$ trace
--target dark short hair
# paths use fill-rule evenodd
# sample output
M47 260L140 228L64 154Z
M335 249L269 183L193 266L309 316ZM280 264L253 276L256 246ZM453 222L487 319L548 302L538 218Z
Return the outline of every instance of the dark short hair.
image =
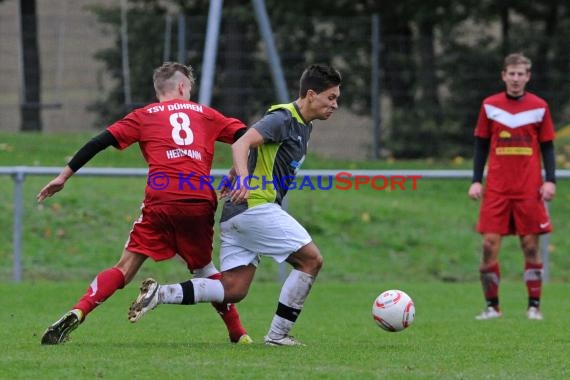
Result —
M191 86L194 86L195 80L192 67L188 66L175 62L164 62L163 65L155 69L153 73L153 81L155 89L158 93L163 93L165 84L176 72L179 72L189 79L191 83Z
M300 78L300 86L299 97L304 98L309 90L314 90L317 94L327 90L332 87L340 85L342 81L341 74L331 66L320 64L313 64L306 68Z

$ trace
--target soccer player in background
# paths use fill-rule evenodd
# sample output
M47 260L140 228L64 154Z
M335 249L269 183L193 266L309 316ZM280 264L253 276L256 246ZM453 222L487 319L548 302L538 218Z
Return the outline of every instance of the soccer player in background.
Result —
M130 282L148 257L156 261L167 260L179 254L194 277L217 279L222 276L212 262L213 227L218 196L213 189L201 186L200 179L210 174L216 140L231 144L246 132L246 127L240 120L225 117L214 109L189 101L194 79L191 67L176 63L168 62L154 70L153 80L158 102L133 111L84 145L73 157L60 174L43 188L36 197L39 202L63 189L64 185L69 178L99 152L111 146L122 150L137 142L149 168L147 184L140 217L134 224L117 265L100 272L89 286L86 292L70 310L46 330L41 340L41 344L58 344L66 341L70 333L81 324L89 313L113 294ZM237 310L233 304L213 302L213 306L226 324L231 343L252 343L241 323ZM180 183L181 174L188 183Z
M524 258L524 278L528 294L527 317L532 320L542 320L543 316L540 310L540 304L543 270L543 263L539 247L539 235L551 232L552 226L544 201L550 201L555 196L555 158L553 142L555 135L549 107L546 101L524 89L531 77L531 61L522 54L510 54L504 60L502 78L507 90L486 98L482 103L475 131L475 147L473 180L468 192L469 197L475 200L482 199L477 227L483 238L480 276L487 307L475 319L486 320L501 317L502 313L499 304L499 289L500 275L499 254L502 236L514 234L518 235ZM489 163L485 187L483 191L483 171L488 158ZM541 157L544 167L546 180L542 179Z
M287 261L293 268L282 286L276 311L265 339L266 344L274 346L294 346L303 344L289 334L297 319L323 262L320 252L308 233L292 216L282 209L281 204L290 184L305 159L313 120L327 120L338 107L340 92L341 75L334 68L324 65L311 65L301 74L299 98L292 103L275 105L237 141L232 145L233 165L230 175L235 177L236 183L227 193L220 222L221 233L220 262L223 277L219 280L195 279L179 284L160 285L153 279L144 279L139 295L131 307L129 318L133 323L159 304L194 304L202 302L238 302L246 297L261 256L271 257L279 263Z

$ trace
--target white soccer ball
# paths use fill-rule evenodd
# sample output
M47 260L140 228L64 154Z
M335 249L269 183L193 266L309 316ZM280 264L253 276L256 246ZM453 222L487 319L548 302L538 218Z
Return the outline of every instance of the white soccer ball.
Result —
M378 326L387 331L393 332L402 331L411 325L415 318L415 307L413 301L410 296L401 290L394 289L382 292L374 301L372 309L372 315Z

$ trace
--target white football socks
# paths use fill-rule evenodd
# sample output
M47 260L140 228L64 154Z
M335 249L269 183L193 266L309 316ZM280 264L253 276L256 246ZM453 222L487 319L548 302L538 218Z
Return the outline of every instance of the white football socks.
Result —
M224 289L222 283L218 280L214 280L203 278L198 278L190 280L192 283L194 303L211 302L216 302L221 303L224 299ZM159 286L159 303L166 304L182 304L184 297L184 292L181 284L166 284Z
M294 325L315 280L314 277L306 273L293 269L290 273L283 285L280 294L278 310L273 319L269 330L268 335L271 339L280 339L288 335Z
M219 303L223 302L224 298L224 289L222 284L220 280L215 280L204 278L197 278L191 280L193 284L194 290L194 298L196 303L207 302L215 302Z
M181 304L183 297L183 292L181 284L167 284L165 285L159 285L159 304Z

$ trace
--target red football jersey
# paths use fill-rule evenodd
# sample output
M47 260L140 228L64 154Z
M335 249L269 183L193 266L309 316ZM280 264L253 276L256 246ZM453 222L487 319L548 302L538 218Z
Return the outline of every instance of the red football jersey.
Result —
M235 132L246 127L240 120L226 117L213 109L190 101L176 99L169 101L151 104L133 111L124 118L108 127L110 131L119 143L119 149L124 149L137 141L149 168L149 172L145 192L145 204L159 203L197 199L217 200L215 191L207 183L210 174L216 141L233 144Z
M475 136L490 139L490 147L488 165L486 190L491 191L518 198L536 197L542 182L541 158L540 143L554 140L555 134L550 112L548 105L545 100L527 91L521 98L516 99L508 97L505 91L485 98L481 107L475 132Z

